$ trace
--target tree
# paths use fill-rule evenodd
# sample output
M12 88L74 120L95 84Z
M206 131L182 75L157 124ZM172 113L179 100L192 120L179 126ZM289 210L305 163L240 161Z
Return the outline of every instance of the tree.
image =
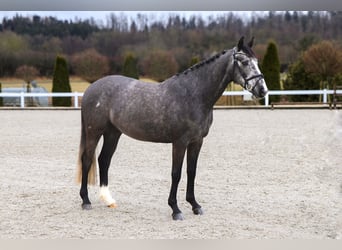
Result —
M26 50L28 48L28 44L25 38L13 32L10 31L0 32L0 47L5 50L9 52L15 53Z
M139 75L137 65L137 58L134 57L132 53L128 53L125 58L125 59L123 67L123 75L129 77L137 79L139 78Z
M174 57L170 52L163 50L154 50L143 60L142 65L145 74L150 77L153 78L158 81L162 81L166 79L176 73L178 69L178 65Z
M265 80L269 90L279 90L281 89L280 82L280 64L279 60L277 47L274 41L269 42L269 43L261 65L262 72L264 75ZM278 96L270 96L270 102L272 102L279 101L280 97Z
M331 87L331 84L334 77L340 73L342 73L342 50L336 45L329 41L323 41L319 43L311 46L303 55L303 64L304 62L306 72L310 73L320 78L321 84L320 88ZM327 86L323 86L325 82Z
M61 18L40 16L26 17L18 15L12 18L4 17L0 23L0 76L13 76L17 67L24 64L34 66L39 70L41 75L52 75L56 54L63 53L70 56L90 48L95 48L97 52L107 57L110 61L110 71L115 72L122 72L122 51L134 51L135 56L142 59L153 50L162 49L172 54L177 62L180 72L187 68L192 55L197 55L201 58L208 58L211 52L233 47L238 39L239 34L252 34L260 40L254 50L257 55L264 55L270 36L277 42L279 58L283 65L287 65L297 60L301 53L314 43L327 39L341 41L342 33L342 11L291 12L273 12L256 15L247 20L233 12L206 17L194 16L187 18L174 14L159 18L142 14L129 18L123 14L114 14L108 17L108 22L96 22L92 19L84 20L58 20ZM71 67L73 74L75 67ZM143 73L142 68L138 69Z
M319 87L319 81L315 75L309 74L305 71L305 66L302 58L299 58L296 62L290 65L288 74L287 78L284 82L284 89L287 90L307 90L318 89ZM289 96L289 99L296 102L305 101L311 102L319 100L318 96L312 95L292 95L294 96Z
M18 60L18 54L27 51L29 45L26 38L12 32L8 31L3 31L5 32L0 32L0 76L12 76L15 74L15 70L22 64L26 64L26 62L24 63L20 60Z
M57 56L55 62L53 77L53 81L52 92L71 92L71 88L69 80L69 73L66 59L65 58L61 56ZM71 97L54 97L53 96L52 101L53 106L71 106Z
M35 67L26 65L22 65L16 69L15 75L21 79L22 79L25 81L26 85L26 92L29 93L31 92L31 83L39 74L38 70ZM29 106L33 106L34 102L33 98L32 97L28 97L30 98L27 98L27 105Z
M88 50L75 54L72 59L73 68L76 74L81 77L85 80L91 83L108 73L109 69L109 65L108 58L100 54L94 49L88 49Z
M306 35L298 41L298 49L300 52L305 51L311 46L317 42L317 37L311 34L307 35Z
M35 67L26 65L22 65L16 69L15 75L19 78L24 80L27 85L27 91L29 94L31 88L30 84L39 74L38 70Z

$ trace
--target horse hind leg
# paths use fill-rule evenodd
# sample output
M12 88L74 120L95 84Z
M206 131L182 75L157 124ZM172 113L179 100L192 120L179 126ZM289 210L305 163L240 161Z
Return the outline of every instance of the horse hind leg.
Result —
M78 169L77 182L81 183L80 194L82 201L82 208L86 210L91 209L91 203L88 196L88 184L95 184L96 180L96 168L97 162L95 158L95 151L99 140L102 134L100 130L94 130L85 122L83 114L81 116L81 136L79 150L79 156Z
M95 169L96 164L95 153L96 147L99 140L99 138L94 138L96 139L88 140L83 144L81 142L80 151L80 156L81 170L79 174L80 176L81 182L80 195L83 201L82 206L83 209L87 210L91 209L91 203L88 196L88 182L90 183L95 182L95 174L92 174L94 178L89 178L91 168L94 168L94 172L96 171L96 167Z
M116 208L116 203L114 199L113 199L109 190L108 183L108 170L110 165L111 159L117 147L118 142L121 135L121 132L111 125L109 125L103 135L104 140L102 149L100 154L98 158L100 175L100 199L104 201L107 206L111 208Z

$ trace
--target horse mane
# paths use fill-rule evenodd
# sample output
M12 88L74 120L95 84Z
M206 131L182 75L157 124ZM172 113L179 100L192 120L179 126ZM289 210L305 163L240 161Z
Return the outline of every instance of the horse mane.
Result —
M223 51L214 55L209 58L202 61L192 66L180 73L176 74L176 76L183 75L185 75L197 69L201 68L205 65L209 64L215 61L227 52L227 50L223 50Z
M223 51L214 55L209 58L202 61L192 66L180 73L177 73L176 76L185 75L193 71L203 67L203 66L211 63L215 61L223 55L226 54L227 50L223 50ZM256 57L256 56L252 49L248 46L243 45L245 46L242 47L242 51L247 55L251 57Z

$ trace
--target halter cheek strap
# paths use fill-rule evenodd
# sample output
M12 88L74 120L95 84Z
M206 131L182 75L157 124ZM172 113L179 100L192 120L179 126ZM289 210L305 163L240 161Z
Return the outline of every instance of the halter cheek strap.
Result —
M233 73L233 78L235 74L235 68L237 68L238 69L241 76L243 77L244 81L243 88L249 91L251 91L256 87L256 83L251 89L248 89L248 82L256 78L264 79L264 75L261 73L262 74L257 74L247 78L246 74L244 73L238 63L238 61L236 57L237 52L235 50L233 56L234 60Z

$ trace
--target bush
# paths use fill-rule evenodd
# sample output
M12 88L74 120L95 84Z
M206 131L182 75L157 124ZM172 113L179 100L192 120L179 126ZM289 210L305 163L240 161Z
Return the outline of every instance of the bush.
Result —
M57 56L55 62L53 78L53 81L52 92L71 92L71 89L69 79L69 75L67 63L65 58L61 56ZM54 97L53 96L52 101L53 106L71 106L71 97Z
M139 78L139 75L137 65L137 58L136 58L132 55L134 54L128 53L125 58L125 59L123 67L123 75L129 77L137 79Z
M288 74L287 78L284 82L284 89L287 90L306 90L319 89L320 85L319 82L320 82L318 78L306 72L304 63L301 57L298 61L290 65ZM294 96L289 96L289 100L297 102L304 101L310 102L311 101L318 101L318 96L312 95L305 95L307 96L301 95L292 95Z
M77 75L81 77L85 80L91 83L108 73L109 69L109 62L107 57L103 56L100 54L94 49L88 49L88 50L75 54L72 59L72 64L74 71Z
M265 55L262 62L261 68L264 75L265 80L269 90L279 90L281 89L280 82L280 64L279 60L277 47L275 43L275 42L270 41L268 45ZM280 96L270 96L270 102L275 102L280 100Z
M321 81L328 83L328 88L331 87L331 82L334 77L342 72L342 50L338 46L333 43L329 41L323 41L312 46L306 51L305 51L302 57L305 67L305 71L320 78ZM327 86L321 86L321 88L325 88Z
M189 67L190 67L200 62L200 60L198 56L193 56L190 61Z
M146 75L158 81L163 81L168 78L177 73L178 67L178 65L174 57L170 52L162 50L154 50L143 60L142 65L143 70Z

